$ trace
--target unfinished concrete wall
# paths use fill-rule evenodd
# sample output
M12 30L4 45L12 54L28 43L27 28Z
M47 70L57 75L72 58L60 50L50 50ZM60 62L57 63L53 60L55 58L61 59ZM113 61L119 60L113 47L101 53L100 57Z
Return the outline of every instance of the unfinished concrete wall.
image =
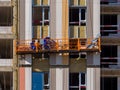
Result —
M25 0L20 0L19 7L20 5L20 26L19 24L20 28L18 29L20 29L19 33L19 37L21 37L18 39L23 40L25 39Z
M86 67L87 69L86 64L86 60L85 59L81 59L77 60L77 58L75 59L70 59L70 65L69 63L70 67L69 65L70 71L71 72L79 72L77 73L82 72L86 72Z
M117 77L117 90L120 90L120 77Z
M50 67L49 62L49 60L47 59L43 59L39 60L41 59L35 59L37 60L33 60L32 65L32 70L38 72L48 72Z
M0 6L11 6L12 4L11 0L0 0Z

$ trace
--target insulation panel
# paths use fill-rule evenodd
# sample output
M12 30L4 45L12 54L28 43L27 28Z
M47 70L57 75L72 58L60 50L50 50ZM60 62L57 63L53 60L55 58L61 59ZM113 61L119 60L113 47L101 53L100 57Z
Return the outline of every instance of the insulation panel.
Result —
M80 38L86 38L86 26L80 26L79 28L79 32Z
M40 5L41 1L42 0L33 0L35 5Z
M78 26L70 26L70 38L78 38Z
M70 0L70 5L76 5L74 6L78 5L78 0Z
M50 0L42 0L42 5L48 5L48 1Z
M42 29L42 38L44 38L48 36L49 35L48 28L49 30L49 26L43 26Z
M86 6L86 0L78 0L78 5L82 6Z
M34 25L33 30L32 36L33 35L32 37L35 38L40 38L40 34L41 26L35 26Z

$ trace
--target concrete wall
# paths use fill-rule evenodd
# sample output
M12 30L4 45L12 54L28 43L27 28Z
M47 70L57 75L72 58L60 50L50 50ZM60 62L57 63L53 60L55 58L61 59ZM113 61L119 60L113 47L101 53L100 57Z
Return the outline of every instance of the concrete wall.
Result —
M98 34L100 34L100 0L87 0L87 37L89 38L93 38L97 37Z
M87 68L87 90L100 90L100 68L95 68L89 67L91 68Z
M86 72L86 67L87 69L86 64L86 59L78 59L80 60L74 59L70 59L69 63L70 61L69 68L70 73L73 72L71 73L75 72L79 72L77 73L82 72Z
M50 84L50 90L69 90L69 83L68 85L69 79L69 72L68 74L69 69L64 67L65 68L61 67L51 67L50 72L50 80L51 84L50 82L51 86Z

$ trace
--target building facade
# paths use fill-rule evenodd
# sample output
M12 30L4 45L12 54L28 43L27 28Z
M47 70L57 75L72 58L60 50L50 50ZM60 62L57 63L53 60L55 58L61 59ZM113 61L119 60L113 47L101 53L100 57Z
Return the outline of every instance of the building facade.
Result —
M120 89L119 85L120 83L119 76L120 78L119 69L120 69L119 64L120 60L119 59L119 52L120 54L119 47L119 31L120 27L119 22L120 15L119 11L120 1L118 0L101 0L101 24L100 28L101 32L101 52L102 50L101 55L101 90L118 90ZM106 84L110 85L111 86L106 86Z
M119 14L120 0L0 0L0 16L3 18L0 18L0 89L3 90L119 90L120 86L119 71L119 27ZM50 40L49 47L45 47L44 41L46 37ZM31 47L34 42L35 47ZM101 44L100 41L100 32L101 34ZM40 47L37 47L38 43ZM112 87L108 87L109 84ZM51 46L54 45L55 47Z

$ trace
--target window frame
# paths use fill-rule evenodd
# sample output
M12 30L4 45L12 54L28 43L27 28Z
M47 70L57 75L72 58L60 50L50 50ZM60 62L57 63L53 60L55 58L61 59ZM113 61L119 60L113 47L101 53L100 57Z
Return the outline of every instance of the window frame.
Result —
M69 7L69 23L70 27L71 25L84 26L86 25L86 13L87 9L84 7ZM73 15L72 14L72 10L74 9L78 9L78 14L79 14L77 18L78 18L78 21L77 21L72 20L71 22L70 17L71 19ZM82 20L82 15L83 17L82 13L83 15L82 10L85 10L84 15L84 20ZM71 12L70 13L70 11L71 11ZM73 14L74 14L74 13L73 12Z
M86 82L87 84L86 79L87 81L86 73L82 72L78 72L80 73L69 73L72 74L78 74L79 82L78 81L78 86L70 85L69 84L69 89L77 89L82 90L84 88L86 90ZM85 84L81 84L81 75L84 74L85 74ZM70 80L71 80L70 76L69 79Z
M32 26L42 26L49 25L50 21L49 23L50 17L50 7L48 6L33 6L32 19L33 23ZM35 18L34 14L36 14L34 12L35 8L37 8L41 9L41 20L39 21L38 19L39 23L38 21L36 25L35 21L37 20L34 20L34 16ZM47 14L48 18L48 19L49 20L45 19L45 8L47 10L48 8L48 13L47 11L48 15Z

